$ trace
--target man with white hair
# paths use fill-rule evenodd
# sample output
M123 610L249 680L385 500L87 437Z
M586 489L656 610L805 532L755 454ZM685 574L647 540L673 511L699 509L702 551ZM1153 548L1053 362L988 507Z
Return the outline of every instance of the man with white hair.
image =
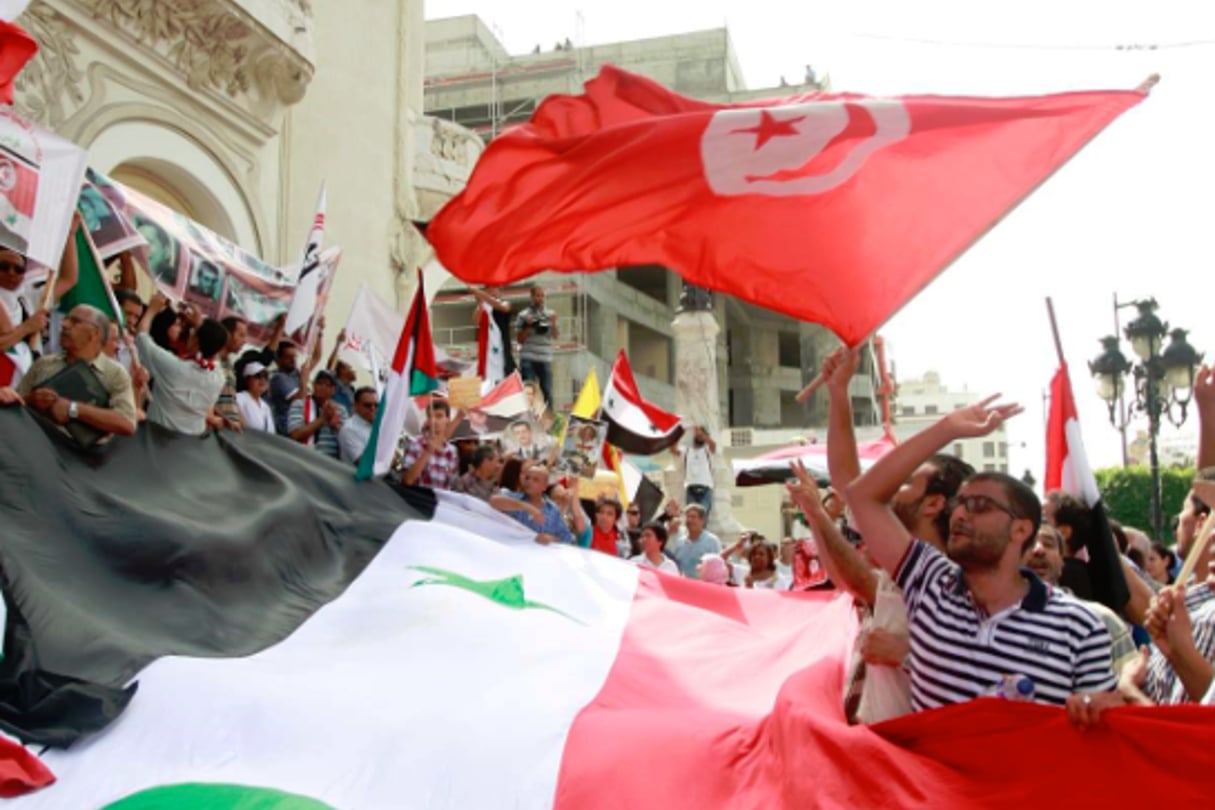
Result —
M132 435L136 429L136 412L130 376L122 365L105 354L103 348L109 340L112 325L106 315L90 305L77 305L63 319L60 335L60 351L43 357L34 362L15 389L0 389L0 404L23 403L53 421L63 432L82 444L91 445L109 434Z

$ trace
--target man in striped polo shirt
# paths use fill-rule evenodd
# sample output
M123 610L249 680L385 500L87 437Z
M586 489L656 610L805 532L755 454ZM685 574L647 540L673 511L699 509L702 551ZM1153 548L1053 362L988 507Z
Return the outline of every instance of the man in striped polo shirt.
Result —
M1110 662L1112 640L1102 621L1074 598L1048 586L1020 564L1041 523L1041 505L1032 491L1021 482L1001 473L979 473L965 481L954 502L945 554L911 535L889 505L893 495L927 457L958 440L987 435L1022 409L1016 405L991 406L995 397L953 412L893 450L847 488L847 500L870 553L892 576L902 589L908 607L911 641L910 669L913 709L922 710L965 701L994 691L1008 675L1026 675L1034 681L1036 701L1068 706L1074 716L1121 702Z

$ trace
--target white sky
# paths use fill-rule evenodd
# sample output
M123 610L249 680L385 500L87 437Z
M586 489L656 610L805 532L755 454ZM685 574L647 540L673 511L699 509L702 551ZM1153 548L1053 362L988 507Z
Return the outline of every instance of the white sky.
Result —
M1202 315L1212 310L1212 269L1215 264L1215 117L1211 103L1215 78L1215 4L1204 0L1157 0L1151 3L1120 0L1028 0L1002 5L956 0L793 2L769 0L679 2L675 0L515 0L426 0L428 19L475 12L496 28L511 53L526 53L538 42L546 49L566 37L589 45L728 25L748 88L775 86L782 75L796 83L808 62L831 79L833 89L884 95L915 93L1010 95L1136 86L1152 72L1163 76L1150 98L1117 121L884 327L899 378L908 378L935 368L949 386L1007 395L1026 406L1026 413L1010 424L1011 470L1018 475L1028 467L1040 482L1044 464L1043 394L1057 365L1043 298L1053 297L1091 459L1095 468L1120 463L1118 435L1108 424L1104 404L1096 397L1085 363L1099 353L1098 338L1113 331L1112 298L1157 297L1163 320L1192 330L1189 342L1215 359L1215 324ZM1115 45L1197 43L1159 49L1116 50ZM1183 430L1192 434L1196 426L1192 415Z

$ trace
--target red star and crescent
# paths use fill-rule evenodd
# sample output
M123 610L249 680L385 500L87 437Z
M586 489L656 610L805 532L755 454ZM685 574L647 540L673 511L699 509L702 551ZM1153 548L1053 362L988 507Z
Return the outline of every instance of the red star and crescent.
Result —
M804 115L779 121L768 109L761 109L760 114L760 122L756 126L733 130L734 133L752 133L756 135L754 150L758 151L770 140L775 137L796 136L800 134L795 125L805 119Z

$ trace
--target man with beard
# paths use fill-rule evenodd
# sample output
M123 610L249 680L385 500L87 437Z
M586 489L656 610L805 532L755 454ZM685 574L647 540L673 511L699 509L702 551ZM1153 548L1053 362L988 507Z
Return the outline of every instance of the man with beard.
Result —
M854 595L861 615L861 630L847 678L845 709L850 720L870 724L907 713L911 708L907 678L901 669L910 650L906 604L892 579L848 541L840 528L839 517L800 464L793 466L797 481L789 486L791 500L803 512L816 538L820 557L832 582ZM948 537L950 504L963 482L975 472L970 465L948 454L936 454L918 466L896 491L890 503L894 514L909 533L943 552ZM833 489L841 492L861 473L853 425L853 414L848 386L858 364L858 352L841 347L826 358L823 368L829 394L828 463Z
M993 405L995 396L953 412L892 450L846 489L846 499L870 554L899 584L907 604L911 645L909 664L912 709L917 711L956 703L996 692L1010 678L1026 676L1034 682L1034 701L1067 706L1074 721L1081 724L1102 708L1121 703L1111 665L1111 638L1102 621L1073 597L1051 588L1020 564L1041 524L1041 504L1024 483L1002 473L973 474L960 488L951 512L945 552L912 536L889 505L901 486L932 453L961 439L986 436L1023 409L1017 405Z

